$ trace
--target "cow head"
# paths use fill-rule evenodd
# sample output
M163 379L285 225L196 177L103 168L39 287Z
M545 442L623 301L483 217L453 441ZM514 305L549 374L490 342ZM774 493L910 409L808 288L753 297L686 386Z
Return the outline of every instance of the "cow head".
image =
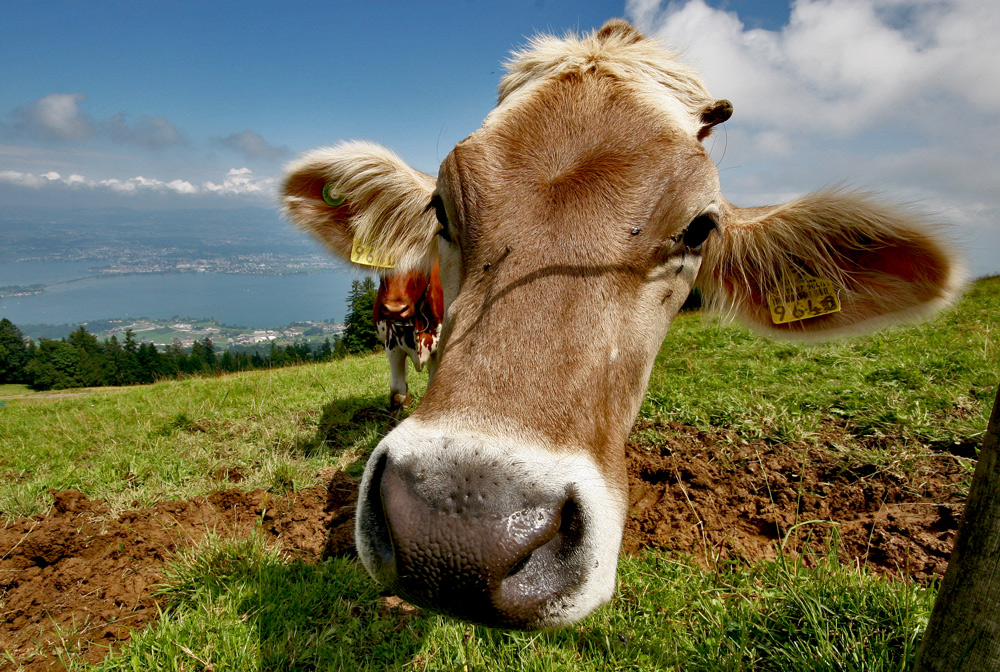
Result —
M700 141L732 112L730 103L710 97L697 74L621 20L581 39L540 37L510 61L497 106L480 129L456 146L443 162L436 180L412 169L383 147L355 142L310 152L289 168L283 199L287 215L345 258L358 239L406 267L428 267L439 258L445 302L442 362L418 409L380 442L366 466L357 511L357 547L364 566L383 585L419 605L490 626L544 628L572 623L611 598L627 503L624 446L666 331L692 287L699 287L712 305L766 332L791 337L851 332L931 311L950 302L960 286L960 270L932 226L915 214L854 192L828 191L770 208L738 208L722 198L716 168ZM338 193L334 201L323 198L324 186Z

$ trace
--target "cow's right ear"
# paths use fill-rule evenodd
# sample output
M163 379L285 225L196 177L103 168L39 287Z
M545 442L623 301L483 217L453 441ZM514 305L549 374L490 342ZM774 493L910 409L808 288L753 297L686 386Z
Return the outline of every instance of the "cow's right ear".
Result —
M410 167L394 153L375 143L353 141L309 151L287 167L282 190L282 202L285 215L340 257L358 262L374 271L390 265L402 270L431 266L436 252L435 235L439 225L433 210L428 208L435 186L434 178Z

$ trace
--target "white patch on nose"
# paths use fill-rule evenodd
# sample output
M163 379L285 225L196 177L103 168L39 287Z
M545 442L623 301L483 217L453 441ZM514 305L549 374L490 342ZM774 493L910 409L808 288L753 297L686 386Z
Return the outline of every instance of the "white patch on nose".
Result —
M611 599L614 590L617 563L627 506L627 494L613 489L593 459L584 451L553 450L523 437L499 437L427 424L411 417L404 421L379 444L368 461L361 484L356 525L356 545L362 562L373 576L378 576L374 534L378 533L366 498L379 496L379 485L372 485L381 464L405 465L420 495L428 501L440 501L440 510L458 516L448 501L455 493L453 474L460 471L486 474L491 488L488 498L478 506L490 508L508 515L531 511L533 505L524 496L571 501L575 506L580 524L571 550L562 556L558 576L552 576L553 581L570 576L578 577L568 589L549 600L529 624L531 628L549 628L572 624Z

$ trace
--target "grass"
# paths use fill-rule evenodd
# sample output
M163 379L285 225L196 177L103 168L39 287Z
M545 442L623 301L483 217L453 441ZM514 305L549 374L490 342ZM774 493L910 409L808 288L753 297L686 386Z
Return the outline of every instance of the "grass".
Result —
M299 488L314 484L319 468L330 465L350 469L381 437L389 377L383 357L350 358L336 364L261 371L214 378L198 378L113 390L100 388L81 394L9 399L0 410L0 514L11 518L45 512L51 503L49 489L75 488L92 498L106 500L114 511L168 499L185 499L229 485L228 474L239 472L242 488ZM413 377L418 394L426 384L426 377Z
M702 428L729 427L746 437L780 441L808 439L832 423L859 437L887 435L937 448L971 440L983 432L1000 373L1000 276L975 282L958 307L931 322L826 344L799 344L765 340L743 329L719 324L698 314L678 315L658 356L640 417L649 420L669 420Z
M782 558L750 568L730 563L710 572L688 563L654 554L623 559L616 601L573 627L549 633L516 633L476 628L428 613L390 608L356 562L340 558L314 565L284 558L257 538L228 542L212 539L185 553L172 567L163 594L168 604L161 620L94 668L101 671L234 669L239 670L519 670L545 672L557 670L758 670L762 672L794 670L900 670L911 662L931 608L935 590L871 577L856 568L840 566L834 552L812 570Z
M751 566L724 564L709 572L682 558L659 554L622 559L617 599L575 627L551 633L512 633L486 630L387 605L356 560L339 559L313 564L287 558L255 537L236 541L210 540L179 555L164 585L164 617L94 668L67 649L63 662L68 669L131 670L314 670L906 670L923 629L936 590L879 578L825 559L810 570L784 558ZM13 517L45 512L51 504L49 489L76 488L118 510L168 499L184 499L232 485L229 474L240 474L239 487L296 490L316 483L318 470L331 466L357 473L390 422L384 410L389 379L383 356L375 355L331 363L129 388L76 391L63 395L30 394L15 385L0 390L0 516ZM819 441L834 427L844 441L833 448L871 460L898 460L901 450L924 451L976 444L985 427L1000 371L1000 277L976 282L958 308L930 323L824 345L778 344L692 314L679 315L657 359L635 439L655 443L669 435L669 421L771 441ZM423 392L426 377L413 377L415 398Z
M25 385L15 384L0 384L0 398L8 397L18 395L32 393L29 387Z

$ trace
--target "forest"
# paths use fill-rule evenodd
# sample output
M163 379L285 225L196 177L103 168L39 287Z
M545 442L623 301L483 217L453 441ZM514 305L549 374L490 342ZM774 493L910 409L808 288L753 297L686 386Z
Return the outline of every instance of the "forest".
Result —
M282 345L272 342L263 350L242 348L220 349L208 336L186 347L176 340L161 351L154 344L138 340L132 330L126 330L123 340L113 336L100 340L81 326L63 339L26 339L20 329L7 318L0 319L0 383L26 384L36 390L64 389L82 387L121 386L152 383L160 380L195 375L212 375L341 359L350 354L367 354L380 346L371 318L377 289L371 277L354 281L347 300L348 310L343 334L316 347L304 342Z

